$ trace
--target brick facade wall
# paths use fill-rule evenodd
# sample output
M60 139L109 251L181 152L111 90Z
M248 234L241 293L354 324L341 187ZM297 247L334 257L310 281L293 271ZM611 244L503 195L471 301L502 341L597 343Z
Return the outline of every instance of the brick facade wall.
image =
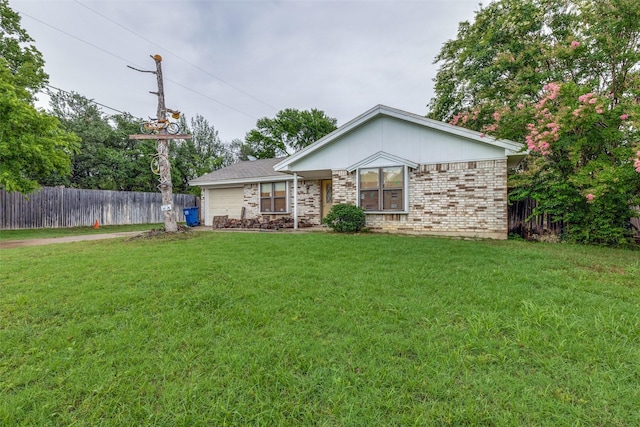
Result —
M497 160L421 165L418 169L409 171L409 202L407 214L367 214L367 227L375 231L428 234L454 236L485 237L503 239L507 237L508 222L507 207L507 167L506 160ZM333 176L334 199L336 203L353 203L356 199L356 173L349 174L345 171L334 171Z
M350 174L345 170L332 171L332 180L333 202L334 204L345 203L354 203L357 199L356 177L355 172Z
M320 225L321 221L321 185L319 180L298 180L298 217L299 221L304 221L314 225ZM246 208L245 217L249 219L275 219L283 216L292 217L294 204L293 181L289 182L289 209L290 213L284 214L275 214L261 215L260 209L259 184L246 184L244 187L244 205Z
M398 214L367 214L367 227L374 231L453 236L484 237L503 239L507 237L508 226L507 203L507 160L494 160L420 165L416 170L410 170L408 188L409 194L408 213ZM298 215L299 219L318 226L321 222L321 180L299 180ZM344 170L336 170L332 172L333 203L353 203L357 201L356 172L350 173ZM246 208L246 218L256 218L275 219L284 215L260 215L259 184L247 184L244 188L244 204ZM284 216L293 216L293 182L290 182L290 213Z
M322 198L321 193L321 182L318 180L307 180L303 181L299 180L298 183L299 190L298 197L298 218L314 225L321 225L321 202ZM293 213L293 183L292 181L290 191L291 196L290 201L291 205L290 209Z

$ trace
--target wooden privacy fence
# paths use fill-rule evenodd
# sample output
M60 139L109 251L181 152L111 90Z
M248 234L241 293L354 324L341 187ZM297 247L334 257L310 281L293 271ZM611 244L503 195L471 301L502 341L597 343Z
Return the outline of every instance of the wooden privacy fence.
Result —
M564 223L560 221L556 221L551 215L547 214L532 216L534 210L537 204L533 199L529 198L511 203L508 208L508 224L509 232L526 238L531 234L543 234L547 233L560 235L563 231Z
M537 205L534 199L527 198L523 200L511 203L508 208L508 223L509 233L516 234L527 239L535 235L561 235L566 224L564 222L555 220L551 215L547 214L532 216L534 210ZM636 241L640 242L640 206L634 208L634 210L639 216L630 218L631 229Z
M76 189L56 187L44 187L37 192L28 195L28 200L21 193L0 190L0 229L57 228L93 225L97 219L100 225L114 225L160 223L164 222L161 193L130 192ZM182 194L174 194L174 208L178 222L184 220L183 208L199 206L198 196Z

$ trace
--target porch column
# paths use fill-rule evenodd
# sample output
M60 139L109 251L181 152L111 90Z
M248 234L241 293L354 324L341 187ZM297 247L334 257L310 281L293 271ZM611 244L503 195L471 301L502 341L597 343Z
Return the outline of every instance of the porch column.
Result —
M296 172L293 173L294 203L293 210L294 226L294 230L298 230L298 177Z

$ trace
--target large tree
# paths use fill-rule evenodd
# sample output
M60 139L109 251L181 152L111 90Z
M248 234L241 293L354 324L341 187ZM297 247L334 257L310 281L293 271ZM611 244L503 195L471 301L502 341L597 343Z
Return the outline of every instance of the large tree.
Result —
M189 188L188 181L232 163L234 159L228 146L222 142L216 129L202 116L198 114L191 119L189 126L183 116L181 120L181 126L185 133L193 135L191 139L174 141L171 146L173 178L174 189L183 192L192 191L199 194L200 187Z
M34 108L34 94L45 86L48 77L43 69L44 63L42 56L33 45L33 41L20 25L20 17L8 5L8 1L0 0L0 187L8 191L18 191L26 194L38 188L38 178L50 174L65 174L70 168L70 157L77 147L77 139L74 135L63 130L56 118Z
M527 142L530 153L521 170L511 178L512 198L530 197L538 202L538 212L549 213L568 223L566 236L573 240L596 243L616 244L628 242L631 208L640 202L640 181L638 123L640 115L640 11L635 0L498 0L477 12L473 23L461 22L457 39L446 42L436 60L441 65L435 81L436 96L431 100L429 116L497 136Z
M248 132L245 137L244 145L239 151L244 156L250 155L259 158L270 158L290 155L311 144L336 129L337 120L326 115L324 111L314 109L301 111L293 108L288 108L278 112L274 118L263 117L257 121L256 128Z
M81 146L79 151L73 158L71 174L57 178L61 182L51 182L54 177L42 182L47 185L61 184L73 187L89 189L120 190L126 189L126 182L131 164L123 145L128 139L128 135L117 135L108 118L95 103L76 93L56 92L50 92L52 112L61 122L67 131L72 132L81 138Z

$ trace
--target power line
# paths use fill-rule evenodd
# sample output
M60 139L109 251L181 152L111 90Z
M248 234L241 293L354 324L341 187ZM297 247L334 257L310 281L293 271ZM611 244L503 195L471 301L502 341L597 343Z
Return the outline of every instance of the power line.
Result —
M74 0L74 2L98 15L112 23L118 26L145 41L165 51L189 65L239 92L264 105L277 111L277 108L251 94L235 86L197 65L191 62L186 59L162 46L114 20L77 0ZM226 106L226 104L221 104Z
M134 118L140 120L144 120L144 119L137 117L133 116L131 113L123 111L117 109L98 102L94 100L86 98L83 96L84 99L93 104L103 107L121 114L128 114L130 115ZM53 86L49 84L46 84L46 88L47 87L72 96L74 95L73 93ZM78 94L81 96L83 95Z
M277 110L278 109L230 84L221 79L198 66L177 55L131 30L127 28L107 17L75 0L73 0L77 3L104 18L130 32L144 40L157 46L165 50L179 59L216 79L238 91L260 102L269 107ZM122 57L85 40L69 33L41 20L23 12L19 13L57 31L85 44L122 61L128 64L132 62ZM258 119L254 116L244 112L214 98L204 94L201 92L169 79L165 80L185 89L199 95L207 99L255 120ZM97 104L118 112L123 113L118 110L99 103L95 102ZM309 128L318 131L318 129L307 124ZM142 69L143 67L134 63L133 64Z
M43 21L23 12L19 13L68 36L100 51L118 59L130 65L132 62L118 55L104 49L96 45L69 33ZM256 117L235 108L225 103L194 89L188 87L177 82L168 79L166 80L203 97L235 111L248 117L257 120ZM136 67L143 68L143 67L135 63L133 63Z
M131 62L126 59L116 54L115 54L87 41L71 34L52 25L47 23L24 12L20 12L20 14L25 16L38 22L46 26L64 34L76 40L92 47L101 51L102 52L121 60L125 62Z

